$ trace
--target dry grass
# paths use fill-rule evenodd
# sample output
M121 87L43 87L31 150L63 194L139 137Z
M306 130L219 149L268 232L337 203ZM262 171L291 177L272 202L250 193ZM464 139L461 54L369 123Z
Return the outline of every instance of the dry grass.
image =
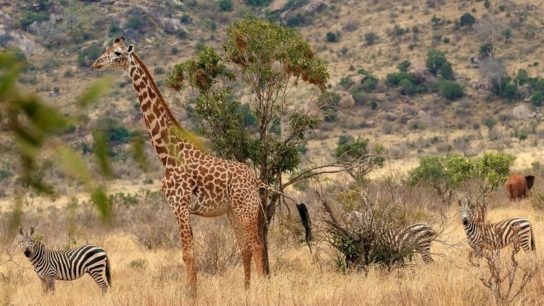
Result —
M225 264L217 274L199 272L199 297L192 302L186 295L185 272L178 243L175 247L147 249L131 233L131 227L115 226L110 229L102 229L100 238L86 230L81 241L102 244L108 252L112 263L113 288L107 296L102 297L98 288L88 276L73 282L58 282L55 295L46 295L42 293L39 280L22 254L16 256L15 261L25 268L20 267L10 262L0 265L0 301L7 305L31 305L40 304L71 305L177 305L181 304L216 305L388 305L488 305L493 297L478 279L487 273L482 261L481 268L472 267L467 260L468 248L456 208L449 208L447 212L448 222L441 239L449 244L434 244L432 251L435 262L426 266L419 259L407 268L386 272L372 269L368 274L343 274L336 271L332 259L334 254L325 244L319 244L313 256L309 254L307 248L284 238L289 233L278 224L271 236L271 278L264 281L254 275L251 290L245 291L242 284L243 274L242 267L229 256L233 241L223 221L195 220L195 235L209 241L211 231L220 232L220 239L215 239L212 243L225 246L217 258ZM514 216L528 217L533 223L536 237L536 260L542 264L544 240L541 234L544 230L544 219L541 212L533 210L530 200L512 204L500 199L490 210L489 217L491 221ZM527 287L518 303L526 305L544 302L543 292L544 270L539 270L537 275ZM533 257L522 252L518 256L521 266ZM203 256L211 256L207 249L199 247ZM0 252L0 263L7 259L6 252ZM156 222L173 222L169 219ZM200 264L206 264L205 258Z

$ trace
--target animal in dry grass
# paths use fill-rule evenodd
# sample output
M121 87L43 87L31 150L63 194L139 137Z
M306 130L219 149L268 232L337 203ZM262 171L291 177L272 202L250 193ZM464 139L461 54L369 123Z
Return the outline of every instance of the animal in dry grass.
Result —
M513 201L514 200L518 200L526 198L528 195L529 190L533 187L534 183L535 177L531 175L527 176L523 176L518 174L512 174L508 179L505 185L509 195L509 199Z
M401 250L403 249L409 251L410 253L415 252L420 254L424 263L429 263L433 262L430 251L432 243L438 234L428 224L413 224L393 233L391 231L390 236L391 242L397 249Z
M384 243L396 249L398 253L406 253L410 254L419 253L425 263L429 263L433 262L430 250L432 243L436 238L438 234L430 225L426 224L417 223L402 228L398 230L387 229L383 234L377 236L382 237ZM349 218L351 221L358 225L359 228L366 229L370 228L372 221L368 219L370 215L355 211L350 213Z
M514 248L514 254L518 252L522 249L527 252L535 249L535 240L531 223L527 219L521 218L511 218L495 223L489 223L485 221L485 210L477 209L471 205L469 201L463 202L459 200L460 216L469 245L472 249L469 254L469 260L472 262L473 255L482 256L484 250L498 251L510 245Z
M20 227L19 232L17 247L23 250L24 255L28 258L41 281L44 292L55 292L55 280L62 280L66 281L78 279L85 274L89 274L101 289L103 294L107 293L109 287L111 287L111 280L110 263L107 255L104 249L100 247L91 245L85 245L72 250L63 250L59 251L47 249L41 241L33 238L34 229L30 227L29 231L25 231Z
M249 288L250 280L251 260L255 260L258 274L262 276L268 274L266 253L262 228L264 224L263 210L259 192L261 188L277 192L262 182L251 168L240 162L218 158L208 154L195 145L194 139L180 126L164 100L152 76L142 61L135 53L132 45L126 45L123 37L115 39L113 43L92 65L93 69L116 68L126 71L137 93L146 127L153 146L165 170L162 182L162 190L176 217L181 237L184 261L186 265L190 295L195 295L197 286L196 265L193 242L193 235L190 219L190 214L208 217L214 217L227 214L241 250L244 272L244 285Z

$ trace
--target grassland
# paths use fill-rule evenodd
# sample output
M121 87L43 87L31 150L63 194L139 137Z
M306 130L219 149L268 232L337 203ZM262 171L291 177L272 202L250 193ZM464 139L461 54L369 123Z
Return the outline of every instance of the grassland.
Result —
M276 220L270 238L271 278L263 280L254 275L250 290L243 289L243 273L232 235L224 219L215 220L194 218L200 266L198 299L192 300L186 296L185 272L175 221L165 200L148 200L141 187L156 194L161 173L152 149L146 146L155 172L142 174L136 168L122 145L115 150L126 155L114 164L115 180L109 184L109 193L118 196L112 225L102 224L81 190L63 178L46 172L60 192L55 200L38 197L22 204L22 224L35 226L48 245L61 249L84 243L104 245L112 260L113 288L104 298L89 276L73 282L58 282L55 295L44 295L37 277L22 254L7 262L11 239L9 228L16 175L3 179L0 188L0 305L348 305L492 305L493 297L478 279L489 273L482 262L479 268L471 266L467 260L468 246L455 207L442 207L446 217L445 229L433 249L435 262L426 266L418 259L407 267L390 271L372 269L367 273L341 273L335 268L336 253L318 237L313 255L296 237L300 232L295 219ZM539 113L531 119L513 119L512 108L528 101L509 102L471 87L471 81L481 81L480 73L468 60L476 54L482 42L481 31L455 28L454 23L467 11L496 29L492 34L496 57L503 62L509 75L524 67L533 76L541 75L544 65L538 64L544 54L541 45L544 6L541 1L491 1L491 9L484 8L484 1L336 1L323 13L315 16L311 24L299 30L316 47L317 55L327 60L331 76L331 90L337 90L341 78L356 74L355 69L364 68L383 80L404 58L422 64L429 48L443 49L454 68L457 80L464 85L468 95L457 102L448 102L434 94L407 97L383 86L377 95L378 107L372 110L369 103L339 110L339 121L322 125L311 134L304 163L330 163L339 135L359 136L384 145L390 158L383 168L370 173L368 179L377 180L395 173L396 180L417 164L418 157L453 152L477 154L487 150L504 150L517 156L515 169L528 169L543 160L542 140L544 130L541 108L531 107ZM110 16L125 18L129 6L105 6L71 1L64 15L92 34L89 40L78 43L59 30L65 41L56 48L44 48L42 53L26 55L32 68L24 72L22 86L37 93L67 113L77 113L76 98L103 73L90 72L87 68L77 66L77 52L93 44L100 46L112 36L108 29ZM214 1L193 1L196 5L167 10L175 19L188 14L195 22L183 25L191 33L184 39L166 33L154 25L134 41L137 50L153 73L175 115L185 125L189 125L185 108L187 101L164 88L164 79L174 64L194 55L202 44L220 47L228 24L249 12L259 14L236 1L234 13L218 12ZM92 144L91 129L101 118L115 118L132 130L141 130L143 125L133 102L136 98L126 79L107 72L115 77L109 93L85 114L86 120L66 140L77 149ZM544 232L543 206L534 198L517 203L507 203L502 189L492 197L490 216L492 221L514 216L527 217L534 224L537 250L535 255L519 254L520 265L543 264ZM522 305L544 305L544 270L540 269L515 304ZM430 195L424 202L412 201L405 203L425 212L422 216L432 215L438 199ZM1 157L8 170L17 171L17 155ZM341 37L338 43L327 43L324 38L327 31L341 31ZM162 14L168 3L155 6L155 1L136 1ZM411 128L409 122L422 119L424 114L434 119L423 127ZM1 7L17 21L19 6L7 4ZM295 101L308 99L307 93L296 89L288 96ZM372 45L364 44L364 35L372 31L380 38ZM0 143L10 147L8 132L0 125ZM50 36L25 33L42 46ZM533 196L541 196L544 189L539 173ZM403 36L390 35L395 25L408 30ZM433 16L446 20L445 24L436 27L430 23ZM483 123L488 117L497 120L495 127L489 128ZM343 26L354 21L358 29L346 32ZM315 202L307 201L318 225ZM520 128L530 132L526 140L517 136ZM212 30L203 25L217 19L217 28ZM504 40L502 30L512 29L512 37ZM346 177L329 177L340 185L345 183ZM309 200L305 192L297 192L301 200ZM93 22L99 22L100 31L94 31ZM440 3L436 8L430 8L427 3ZM138 193L137 205L130 200ZM141 183L153 177L153 184ZM162 73L155 73L155 68L164 68ZM98 18L80 18L82 14ZM413 221L429 222L425 218ZM52 68L44 68L50 61Z
M491 305L493 299L489 290L478 280L489 273L482 259L478 268L468 263L468 248L456 207L444 208L446 219L441 235L432 248L434 263L426 265L418 258L406 267L392 270L371 269L367 274L354 272L347 274L337 271L334 264L335 252L320 238L316 239L314 253L310 254L307 248L295 238L297 231L287 230L284 221L275 223L271 237L271 278L263 279L253 276L251 289L244 290L242 282L243 273L230 230L223 219L210 219L194 218L194 227L201 271L199 275L199 294L195 301L186 296L185 272L173 217L164 203L154 208L143 206L128 210L118 209L114 214L118 220L108 227L101 224L83 202L78 208L75 226L70 235L69 209L59 210L27 208L23 223L37 225L39 234L45 236L46 244L63 247L70 236L80 243L94 243L104 246L111 258L113 287L104 298L91 278L86 276L76 281L58 283L55 295L43 295L40 283L29 263L20 252L13 258L16 263L8 262L0 265L0 299L6 305L184 305L188 304L207 305L460 305ZM493 196L489 219L493 221L515 216L527 217L533 223L536 239L536 254L518 253L521 268L535 263L540 268L515 304L536 305L544 302L544 272L540 267L543 262L544 219L541 211L534 209L534 200L526 200L516 203L508 203L500 190ZM147 247L141 238L143 234L158 241L172 235L169 245ZM3 236L5 250L12 250L6 236ZM141 214L148 214L152 220L143 226L144 219ZM0 252L0 263L8 259L6 252ZM433 203L412 203L417 207L429 205ZM319 228L319 217L313 223ZM311 205L314 214L318 207Z

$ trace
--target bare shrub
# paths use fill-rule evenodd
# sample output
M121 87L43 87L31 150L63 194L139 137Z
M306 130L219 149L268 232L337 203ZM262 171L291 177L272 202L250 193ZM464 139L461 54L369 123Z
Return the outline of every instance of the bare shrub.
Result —
M501 259L499 252L485 252L484 256L489 275L485 277L481 275L480 280L484 286L490 290L494 298L497 305L508 305L514 303L520 296L526 287L536 275L538 271L538 267L534 261L526 266L520 266L515 258L516 250L512 250L511 256L507 259Z
M181 263L182 262L177 262L179 263L174 263L162 266L158 270L153 277L157 283L165 283L173 281L178 282L183 282L185 275L185 269Z
M412 191L402 186L387 181L370 187L355 186L348 190L338 190L335 196L336 200L330 200L330 196L324 196L322 192L316 191L321 204L321 226L320 230L325 240L338 252L335 260L337 268L342 271L361 270L366 270L371 266L383 267L388 269L405 266L421 249L412 241L400 242L394 238L396 234L409 225L414 224L414 220L422 219L424 210L408 206L408 198L413 196Z
M131 200L127 200L127 196L121 197L121 202L113 202L113 214L116 226L126 228L135 238L138 242L148 249L161 248L172 248L180 245L180 240L177 222L171 208L165 200L161 192L157 192L141 191L136 197L136 203Z
M201 228L196 231L195 243L197 260L199 270L209 274L223 274L229 268L238 265L241 260L237 243L227 219L221 218L202 220L207 224L202 224Z
M359 25L357 21L353 20L348 20L343 26L343 30L348 32L352 32L358 29Z

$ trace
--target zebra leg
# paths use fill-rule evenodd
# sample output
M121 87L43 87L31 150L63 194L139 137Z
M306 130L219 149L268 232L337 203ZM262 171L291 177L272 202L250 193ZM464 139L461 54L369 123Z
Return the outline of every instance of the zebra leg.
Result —
M47 293L48 291L48 287L46 279L40 277L40 279L43 291L45 292L43 293Z
M474 255L475 251L479 256L479 251L477 250L470 250L469 253L469 258L468 258L470 263L474 266L477 267L479 267L479 263L475 263L473 260Z
M430 253L430 249L425 249L421 254L423 262L429 264L427 263L432 263L434 261L431 256Z
M54 293L55 289L55 279L53 278L47 278L46 280L46 284L48 292Z
M103 276L105 271L102 270L106 270L102 267L99 269L87 272L90 274L90 275L101 289L103 295L107 293L108 289L108 285Z

